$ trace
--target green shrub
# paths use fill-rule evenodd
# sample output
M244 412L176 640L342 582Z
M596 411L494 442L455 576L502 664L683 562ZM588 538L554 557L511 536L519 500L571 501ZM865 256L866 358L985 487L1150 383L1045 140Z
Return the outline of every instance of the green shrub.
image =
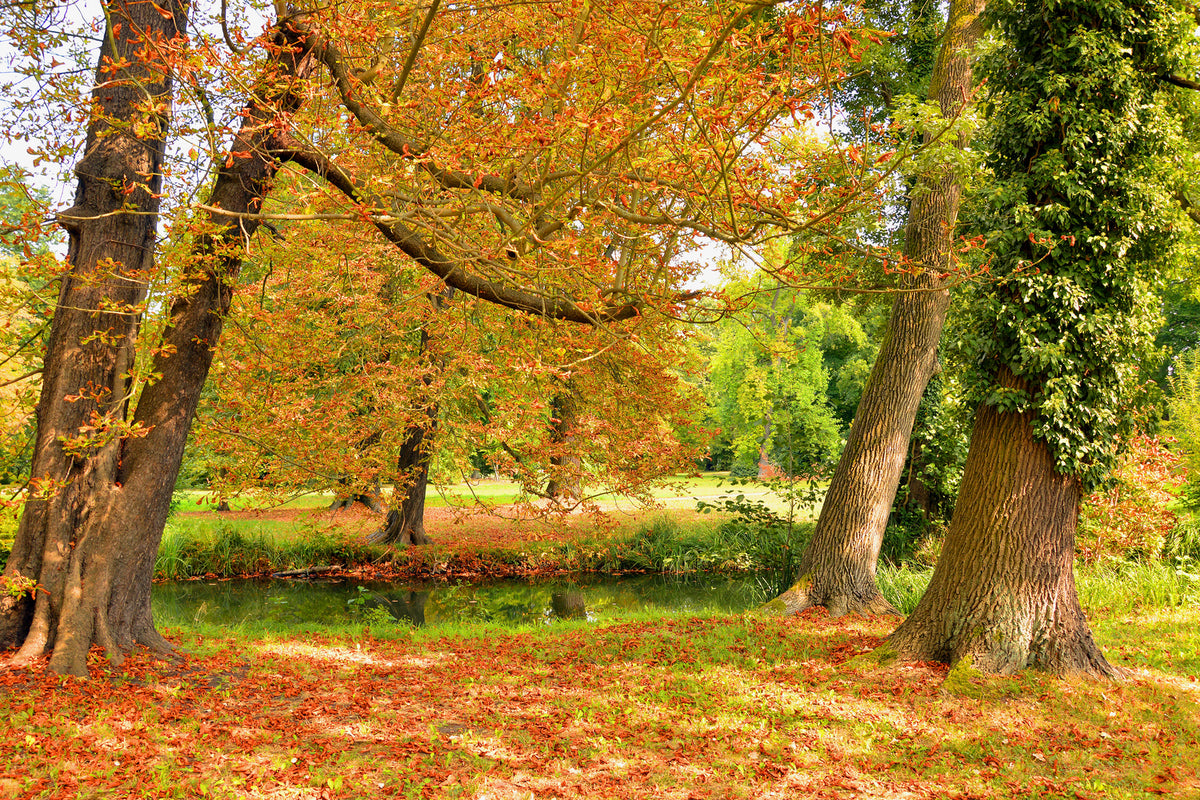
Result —
M1181 457L1185 472L1185 483L1182 494L1189 507L1200 508L1200 358L1194 352L1181 358L1176 365L1175 373L1171 382L1172 395L1169 401L1170 421L1167 429L1176 439L1175 449Z
M19 523L19 509L0 508L0 570L4 569L11 551Z
M1194 562L1200 563L1200 518L1193 517L1178 520L1174 526L1167 532L1162 549L1162 556L1171 561L1176 561L1182 559L1189 559Z
M790 532L785 524L759 525L736 520L682 528L671 519L656 519L640 528L631 536L615 543L617 550L615 554L620 569L673 573L765 570L793 572L799 556L811 536L812 524L794 525Z

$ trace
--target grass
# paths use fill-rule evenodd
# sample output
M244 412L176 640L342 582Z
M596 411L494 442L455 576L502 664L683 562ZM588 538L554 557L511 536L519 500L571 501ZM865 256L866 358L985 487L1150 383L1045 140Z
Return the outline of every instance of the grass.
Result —
M1170 563L1110 563L1079 569L1076 579L1097 640L1112 662L1132 671L1117 683L1079 682L1029 672L1009 679L959 674L926 663L882 667L857 658L887 636L895 620L828 619L818 612L789 618L632 612L618 621L512 628L474 622L416 630L365 614L344 626L274 634L249 620L231 629L196 620L166 632L188 652L184 662L163 661L141 651L113 672L95 655L92 681L65 680L34 669L0 669L0 797L238 798L387 796L433 798L604 797L623 798L1099 798L1200 797L1200 570L1183 560ZM610 532L588 529L486 549L414 548L404 554L446 568L454 558L497 558L539 570L567 565L670 572L774 565L785 573L807 534L807 526L758 532L712 519L665 514ZM217 574L376 557L333 531L264 519L216 528L175 520L160 557L164 569ZM879 581L886 596L905 613L914 607L932 571L880 566Z
M171 527L164 533L155 567L155 578L161 580L173 580L206 575L225 577L270 574L274 572L320 565L353 566L372 562L380 556L380 548L368 546L360 537L351 537L314 528L290 530L286 536L274 535L269 526L247 530L231 526L199 531L184 527Z
M160 581L210 575L224 577L261 574L300 567L334 564L350 568L370 566L377 574L383 561L397 577L450 577L458 575L526 575L571 572L660 572L673 574L766 570L790 573L811 532L811 525L782 526L761 530L708 516L686 519L664 514L611 530L584 526L576 530L565 526L537 540L500 541L484 547L430 546L394 551L387 547L368 545L360 532L271 520L245 520L223 523L214 529L206 519L174 518L168 525L160 547L155 574Z
M334 636L252 638L189 628L171 632L191 653L181 665L138 654L113 673L97 661L95 681L68 681L33 670L0 671L0 794L17 797L239 798L380 796L434 798L600 797L615 798L1103 798L1196 797L1200 789L1200 686L1193 678L1194 661L1164 654L1195 652L1200 607L1161 608L1145 631L1129 615L1109 615L1096 627L1101 644L1137 670L1119 684L1064 681L1033 672L1010 678L948 679L945 668L921 664L882 668L852 657L873 647L888 633L891 620L728 617L641 618L598 627L573 624L506 632L491 626L377 632L362 626Z
M500 478L486 478L430 487L426 501L426 508L469 507L477 502L488 507L510 504L522 498L522 491L516 482ZM758 485L731 485L727 473L714 472L697 475L680 475L668 485L652 489L651 496L660 500L689 499L696 496L712 499L743 494L752 498L761 498L775 510L786 510L786 504ZM234 512L267 507L273 510L315 510L328 508L335 496L329 492L313 492L275 503L264 504L263 500L250 495L231 498L227 501ZM179 511L202 510L215 506L216 498L205 490L179 490L174 497L174 502ZM600 502L621 506L626 505L618 498L600 496ZM811 516L811 509L797 518Z

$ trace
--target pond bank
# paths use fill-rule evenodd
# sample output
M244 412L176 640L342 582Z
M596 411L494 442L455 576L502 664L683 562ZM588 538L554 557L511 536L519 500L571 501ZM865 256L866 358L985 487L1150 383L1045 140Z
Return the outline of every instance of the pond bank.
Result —
M173 520L165 534L156 565L156 581L201 578L266 577L278 572L316 567L337 567L342 573L366 580L470 580L593 572L612 574L639 572L682 574L697 572L741 572L761 570L790 570L811 535L811 524L764 528L684 511L663 512L641 521L605 527L574 519L513 524L488 518L467 520L429 531L436 544L398 549L367 543L371 520L360 520L356 526L294 523L287 530L244 519L228 519L211 513L203 523L193 516L182 524Z

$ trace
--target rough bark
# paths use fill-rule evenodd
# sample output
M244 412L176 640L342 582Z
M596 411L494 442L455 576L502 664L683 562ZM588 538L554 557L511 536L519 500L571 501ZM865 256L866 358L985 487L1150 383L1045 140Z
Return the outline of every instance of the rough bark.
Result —
M546 496L563 503L573 504L582 499L582 462L577 450L578 401L568 381L561 390L551 399L551 439L555 452L550 458L552 476L547 485Z
M197 238L187 294L172 301L167 331L150 371L161 376L142 390L128 433L129 384L144 281L152 260L165 117L160 117L157 139L145 140L126 135L112 121L133 119L138 98L149 96L160 109L169 104L169 71L148 61L147 37L169 38L184 27L182 6L169 21L154 5L111 3L107 11L116 34L110 43L124 67L116 79L103 69L113 51L106 48L97 74L96 109L85 156L76 170L80 180L75 206L61 217L71 235L69 275L64 279L48 345L33 475L46 491L27 502L5 577L38 581L36 601L7 602L0 610L0 645L22 644L14 661L21 664L50 651L52 671L86 676L90 645L101 644L115 664L135 642L166 651L170 646L155 630L149 606L153 566L190 425L228 307L244 241L256 225L223 217L211 220L210 232ZM257 211L278 165L269 152L278 135L280 115L299 106L302 95L295 91L309 53L296 35L280 35L277 68L258 86L231 151L248 154L224 162L208 205L238 213ZM66 448L63 441L98 423L113 432L85 448Z
M168 53L187 25L183 5L168 3L169 16L149 6L115 0L106 5L108 25L98 61L84 155L76 166L77 186L75 204L58 219L69 234L68 269L62 280L45 359L31 472L34 492L25 509L4 576L11 582L37 581L36 599L6 597L0 606L0 645L24 644L16 658L24 662L56 646L62 654L52 665L60 671L79 673L88 647L94 640L115 651L103 607L110 590L113 562L122 544L119 533L103 526L121 487L117 483L141 307L153 264L153 252L172 79L169 64L144 54L152 47Z
M1057 473L1048 446L1034 438L1030 414L1004 413L986 405L978 411L958 501L934 576L919 605L882 647L903 658L954 663L966 657L980 671L1009 674L1032 666L1059 675L1112 676L1116 674L1094 643L1073 582L1074 540L1081 490L1079 479ZM1003 372L1000 384L1018 388L1018 381Z
M905 235L905 255L917 271L905 280L894 301L883 342L852 423L845 448L833 475L812 539L800 563L795 584L778 599L790 613L818 605L827 607L831 614L896 612L880 593L876 581L876 565L890 509L899 484L920 399L938 365L937 351L950 299L942 276L949 272L953 237L962 191L962 177L949 168L921 176L913 195ZM953 0L940 54L931 76L930 97L939 103L945 118L959 114L970 93L972 74L970 53L982 29L983 0ZM960 138L959 148L968 144Z

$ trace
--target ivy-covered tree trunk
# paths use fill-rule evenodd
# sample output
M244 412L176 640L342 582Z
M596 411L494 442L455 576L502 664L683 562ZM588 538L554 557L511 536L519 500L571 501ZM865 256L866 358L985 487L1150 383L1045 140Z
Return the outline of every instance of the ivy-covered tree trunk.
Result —
M1156 95L1156 75L1172 66L1190 25L1166 3L1153 0L1097 4L1094 0L1032 1L999 7L995 18L1005 39L991 70L1005 85L996 94L989 160L998 184L990 216L993 284L975 300L976 370L971 383L980 402L958 500L932 582L915 610L883 647L904 658L953 662L966 658L977 669L1008 674L1031 666L1061 675L1112 676L1114 671L1093 643L1073 579L1074 539L1080 496L1098 485L1109 472L1130 426L1129 401L1138 383L1137 363L1152 341L1150 284L1172 241L1162 226L1168 201L1159 160L1171 123Z
M35 493L27 502L4 578L10 586L37 582L35 596L7 597L0 606L0 646L21 645L13 662L21 664L50 651L52 671L86 676L88 649L100 644L115 664L134 643L169 651L170 645L156 632L149 607L154 563L188 432L238 270L244 240L256 227L252 220L213 219L209 231L196 239L188 293L171 302L170 322L149 370L158 377L142 389L132 420L128 418L140 309L153 258L155 225L170 86L170 66L150 60L150 52L171 52L166 42L182 32L185 18L182 5L168 18L157 5L114 2L108 6L109 36L100 59L86 154L76 170L80 180L75 206L60 217L71 236L69 273L64 277L46 354L33 473ZM268 154L280 131L281 109L297 108L302 95L295 91L307 50L296 36L279 36L279 61L244 113L242 128L230 151L249 154L229 160L218 176L208 204L238 214L257 211L278 163ZM136 130L156 131L152 139L133 136Z
M894 300L883 342L854 417L843 453L832 477L812 539L801 560L795 584L778 599L789 613L824 605L833 615L895 613L876 585L876 566L890 510L899 484L919 403L930 378L938 368L937 352L950 298L943 280L950 267L951 249L964 180L952 167L940 167L920 177L913 193L905 236L905 254L915 270ZM931 75L930 98L937 101L946 120L959 115L970 96L972 79L971 51L981 31L984 0L953 0L938 60ZM956 144L966 147L965 135Z

